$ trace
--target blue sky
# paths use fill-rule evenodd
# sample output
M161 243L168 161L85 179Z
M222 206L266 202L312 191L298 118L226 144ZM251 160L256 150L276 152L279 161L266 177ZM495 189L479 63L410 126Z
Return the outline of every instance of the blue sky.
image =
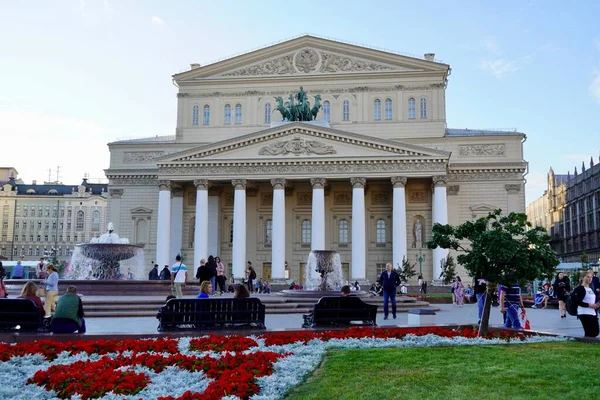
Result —
M424 2L304 1L299 3L275 1L100 1L0 1L0 128L2 140L2 166L15 166L25 181L48 179L49 168L54 180L57 166L61 166L60 179L66 183L78 183L85 172L92 178L103 178L110 159L106 143L119 138L175 134L176 91L170 75L188 69L191 62L204 64L307 33L412 55L432 52L452 68L447 94L447 121L450 128L515 128L527 134L525 157L530 164L527 187L527 202L542 194L550 165L558 173L565 173L600 156L600 1L438 1Z

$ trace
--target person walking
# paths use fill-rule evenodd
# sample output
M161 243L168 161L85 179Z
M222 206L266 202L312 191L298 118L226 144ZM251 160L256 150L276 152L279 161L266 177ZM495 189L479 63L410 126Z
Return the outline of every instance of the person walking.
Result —
M524 308L523 300L521 294L520 286L516 283L510 287L501 285L500 290L500 299L499 299L501 310L500 308L501 313L505 314L505 322L504 324L506 328L522 329L519 316L520 308Z
M395 320L396 318L396 288L401 284L399 276L396 271L394 271L391 263L386 263L386 271L382 272L379 281L380 285L383 287L384 307L384 320L387 320L389 315L389 304L391 301L392 309L392 315Z
M208 258L208 261L206 265L210 272L210 277L209 279L211 283L211 294L214 294L216 287L217 265L217 264L214 257L211 254Z
M182 298L183 296L182 290L185 285L187 281L187 266L182 262L180 254L175 257L175 262L171 269L171 286L172 294L178 298Z
M196 274L196 278L198 279L200 284L201 284L205 281L210 281L211 275L210 269L208 267L204 258L200 260L200 265L197 270Z
M250 261L248 261L247 264L247 271L246 269L247 275L247 284L249 292L252 293L254 292L253 282L256 278L256 273Z
M599 335L599 325L597 315L597 311L600 307L600 303L596 302L596 296L591 287L591 285L594 275L592 270L586 272L582 279L582 284L574 289L574 293L578 307L577 308L577 317L580 321L584 330L584 336L594 338Z
M566 298L567 294L571 292L571 286L569 277L565 276L563 272L559 272L553 286L554 286L554 293L557 298L559 302L559 309L561 318L566 318Z
M220 257L215 257L215 261L217 265L217 271L216 282L221 294L222 295L225 291L226 276L225 275L225 265L221 262Z
M460 277L458 276L453 284L454 288L454 292L455 300L457 306L462 307L464 303L464 285L463 285Z
M48 318L52 316L52 312L56 310L56 302L58 294L58 289L59 277L57 268L52 264L48 264L46 268L49 274L47 278L41 282L45 285L46 293L45 304L44 302L45 317Z

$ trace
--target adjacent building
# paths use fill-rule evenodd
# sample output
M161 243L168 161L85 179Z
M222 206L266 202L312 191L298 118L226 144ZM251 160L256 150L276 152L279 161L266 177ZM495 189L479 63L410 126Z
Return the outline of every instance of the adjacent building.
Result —
M173 76L173 83L178 87L176 135L110 143L108 216L121 236L145 245L146 259L171 265L177 253L184 255L186 264L196 267L207 255L219 255L236 277L244 276L247 261L252 261L260 278L304 280L307 256L312 249L338 250L346 277L351 280L375 280L388 261L399 265L404 257L414 263L419 255L424 255L423 272L425 280L439 279L441 259L447 254L443 249L430 250L425 247L434 222L457 224L486 215L497 207L507 212L525 212L523 142L525 135L516 131L452 129L446 127L446 89L451 68L428 53L422 59L310 36L304 36L208 65L191 64L190 70ZM306 95L312 106L321 105L315 120L304 122L284 122L280 111Z
M0 228L0 255L7 260L36 260L44 256L49 257L55 255L62 260L67 260L72 253L75 244L87 242L92 238L104 233L107 221L106 217L108 192L106 184L91 184L85 179L78 185L67 185L55 182L24 184L18 178L13 167L6 175L5 180L1 181L0 200L1 223ZM2 173L7 168L0 168L0 177Z
M586 254L590 263L600 262L600 164L595 164L592 158L587 169L583 163L580 174L575 167L574 174L556 175L551 167L548 177L548 188L542 196L527 206L528 218L533 225L545 227L551 236L551 245L564 263L580 263L584 254Z

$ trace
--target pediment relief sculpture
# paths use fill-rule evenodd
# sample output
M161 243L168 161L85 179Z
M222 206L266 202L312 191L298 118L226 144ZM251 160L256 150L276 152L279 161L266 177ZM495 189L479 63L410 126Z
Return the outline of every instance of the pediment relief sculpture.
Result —
M271 75L297 74L310 73L376 71L398 69L391 66L378 63L320 51L312 48L304 48L294 53L286 55L258 64L223 74L223 76L238 76Z
M293 139L282 141L270 144L261 148L258 155L284 155L293 154L297 156L314 154L318 155L333 154L337 153L333 146L325 144L321 142L313 140L309 140L302 138L293 138Z

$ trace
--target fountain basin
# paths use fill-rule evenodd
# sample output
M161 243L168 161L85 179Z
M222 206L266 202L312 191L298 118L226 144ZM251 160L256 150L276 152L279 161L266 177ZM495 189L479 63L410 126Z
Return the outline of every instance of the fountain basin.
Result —
M325 290L327 291L319 290L283 290L277 293L279 296L293 298L308 298L317 299L326 296L342 296L341 291L337 290ZM367 297L370 295L368 292L360 290L351 292L351 296L362 297Z
M116 243L88 243L86 244L77 244L76 247L80 249L82 256L96 260L109 260L116 262L129 259L134 257L139 249L143 249L143 245L122 244Z

